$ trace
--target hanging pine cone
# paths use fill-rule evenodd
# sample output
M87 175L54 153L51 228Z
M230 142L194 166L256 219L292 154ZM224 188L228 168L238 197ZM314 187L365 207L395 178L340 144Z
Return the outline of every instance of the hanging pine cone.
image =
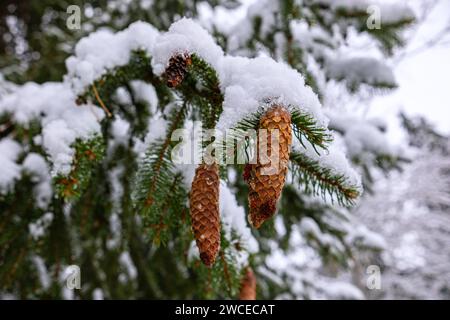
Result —
M192 62L191 58L189 54L185 53L186 54L178 54L170 58L168 67L166 68L165 73L167 80L167 85L172 88L178 86L183 80L187 72L188 68Z
M254 227L259 228L263 222L272 217L276 211L276 205L284 185L288 168L288 164L291 144L292 140L291 125L291 117L289 112L283 107L278 105L274 105L260 118L259 129L267 129L267 149L264 151L264 145L260 145L260 138L257 143L258 151L257 164L248 164L245 169L245 177L249 187L249 193L248 197L250 206L249 213L249 221ZM279 150L275 150L275 145L272 149L272 145L271 131L278 128L279 136ZM276 163L272 164L270 157L274 152L278 152L278 168ZM267 153L267 161L262 161L261 152L264 157ZM261 170L271 171L270 174ZM269 170L271 168L276 170Z
M251 268L249 267L248 267L244 276L241 282L241 285L239 299L242 300L255 300L256 298L256 278Z
M219 204L219 169L217 164L210 165L204 164L200 164L196 170L194 179L192 185L190 197L190 210L193 230L197 245L199 249L201 259L206 266L211 266L214 262L220 247L220 227Z

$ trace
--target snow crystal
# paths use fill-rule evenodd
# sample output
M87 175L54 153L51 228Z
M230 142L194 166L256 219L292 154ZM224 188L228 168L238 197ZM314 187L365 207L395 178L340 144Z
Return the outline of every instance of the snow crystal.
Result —
M0 193L5 193L11 190L13 184L16 180L20 178L20 166L16 162L19 155L22 150L21 146L16 142L9 138L5 138L0 141L0 163L1 167L0 182Z
M91 84L110 69L127 64L130 58L130 53L135 50L144 50L149 53L152 51L153 45L158 34L158 31L148 23L137 21L122 31L115 33L107 29L103 29L90 34L79 41L75 48L75 55L70 57L66 61L66 66L68 70L68 77L65 79L71 83L76 94L81 94L87 86Z
M153 57L152 62L153 70L156 74L161 75L167 66L170 59L175 54L188 52L196 54L216 69L220 68L219 63L223 55L223 51L216 43L210 34L203 28L192 20L187 18L183 18L171 25L167 33L162 34L156 39L156 43L153 52Z

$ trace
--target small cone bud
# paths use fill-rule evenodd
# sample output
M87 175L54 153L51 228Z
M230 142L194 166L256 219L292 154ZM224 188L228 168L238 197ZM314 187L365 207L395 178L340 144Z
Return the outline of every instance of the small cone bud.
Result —
M192 224L192 228L200 254L200 258L206 266L210 266L214 263L220 247L220 226L219 203L219 188L220 184L219 177L219 169L217 164L208 165L206 164L200 164L197 168L192 185L190 197L190 209Z
M285 183L292 139L291 124L291 117L289 112L283 107L278 105L274 105L260 118L259 129L267 129L266 139L260 139L260 132L258 132L258 141L257 145L258 149L257 163L247 165L244 176L249 186L249 221L254 227L259 228L263 222L272 217L276 211L276 205ZM278 130L278 146L272 142L272 134L276 139L276 134L274 130Z
M167 80L167 85L172 88L178 86L183 80L187 73L188 68L192 62L191 58L189 54L178 54L170 58L168 67L166 68L165 73Z
M256 300L256 278L251 268L249 267L248 267L244 276L241 282L241 285L239 299L242 300Z

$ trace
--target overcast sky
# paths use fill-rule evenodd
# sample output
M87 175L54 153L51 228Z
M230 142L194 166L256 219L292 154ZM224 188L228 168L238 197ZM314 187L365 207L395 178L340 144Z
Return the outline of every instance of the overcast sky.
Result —
M397 62L393 62L395 73L399 86L393 93L386 96L375 98L370 109L369 115L384 117L390 125L390 133L395 141L401 136L395 115L401 110L411 115L423 115L436 125L439 130L446 133L450 133L450 43L446 46L434 46L418 53L406 56ZM440 0L438 4L418 30L407 47L405 52L412 52L450 23L450 0ZM419 1L409 1L417 11Z

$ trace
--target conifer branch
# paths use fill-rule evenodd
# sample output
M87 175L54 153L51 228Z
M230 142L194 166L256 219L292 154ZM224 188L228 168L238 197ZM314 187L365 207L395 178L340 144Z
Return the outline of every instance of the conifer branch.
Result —
M144 225L149 228L149 236L153 239L156 244L163 242L167 239L169 231L174 229L182 222L176 216L180 209L180 205L184 203L187 195L180 181L181 177L177 174L174 166L170 158L170 154L175 142L171 142L171 137L174 130L181 127L187 112L187 106L185 104L172 111L169 120L169 126L164 139L151 143L138 169L136 176L135 185L132 197L135 206L144 220Z
M103 157L105 152L105 146L103 138L99 135L96 135L88 140L77 140L73 145L75 151L75 155L73 159L71 172L67 176L59 175L55 178L56 189L59 195L66 199L77 199L87 187L91 178L93 167L98 164L99 164Z
M348 184L347 179L344 175L335 173L332 169L321 166L317 161L313 160L302 154L297 152L292 152L290 158L293 175L298 180L300 184L304 186L306 191L317 195L321 195L326 201L326 193L333 199L337 199L338 203L342 205L352 205L361 193L356 186L350 185Z

